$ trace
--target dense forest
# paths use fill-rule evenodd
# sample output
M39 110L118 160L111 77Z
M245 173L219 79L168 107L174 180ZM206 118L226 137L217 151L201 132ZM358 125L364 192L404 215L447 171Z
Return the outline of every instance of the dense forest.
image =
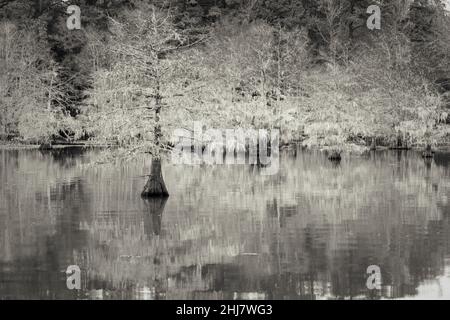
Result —
M360 153L373 143L389 145L400 136L411 146L448 144L450 131L450 18L444 2L419 0L297 0L266 1L262 0L72 0L0 0L0 139L37 143L86 141L119 146L125 156L169 148L172 133L175 128L192 128L193 121L200 121L208 127L280 129L283 144L298 142L306 146ZM81 30L68 30L66 23L68 18L67 7L73 3L81 8ZM381 30L370 30L366 25L369 14L366 9L374 3L381 8Z

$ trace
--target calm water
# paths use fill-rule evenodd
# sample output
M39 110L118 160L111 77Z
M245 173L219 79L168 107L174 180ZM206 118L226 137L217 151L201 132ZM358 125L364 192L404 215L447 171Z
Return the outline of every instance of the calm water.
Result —
M279 175L261 176L257 168L246 166L191 167L163 164L164 176L171 195L168 200L143 201L140 197L150 163L144 159L124 164L95 167L87 165L97 152L71 148L44 152L36 150L0 152L0 298L52 299L265 299L406 298L450 298L450 154L439 154L428 164L415 152L379 152L368 157L346 157L339 166L333 165L322 154L305 152L286 152L282 154ZM70 265L78 265L81 269L82 290L67 290L65 269ZM368 265L381 266L383 290L368 290L366 286Z

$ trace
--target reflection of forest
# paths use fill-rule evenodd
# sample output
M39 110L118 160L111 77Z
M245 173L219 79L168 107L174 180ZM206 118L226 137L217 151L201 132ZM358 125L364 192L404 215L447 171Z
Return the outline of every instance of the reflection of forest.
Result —
M93 273L107 278L114 288L131 281L139 291L146 287L153 297L180 298L232 298L236 297L297 298L345 297L371 296L366 287L366 268L373 263L381 266L385 285L383 295L389 297L413 296L420 282L443 273L444 261L448 248L449 222L444 212L450 190L448 167L433 166L429 168L418 157L378 153L371 160L354 158L336 168L317 155L301 154L296 158L288 158L283 161L283 171L279 177L254 176L249 168L170 168L167 180L176 182L177 189L165 205L164 214L148 208L149 203L137 209L131 194L126 188L118 193L131 195L128 208L134 208L135 215L104 215L91 227L97 238L94 242L108 244L91 256L97 259L89 264L96 267ZM161 225L161 232L148 227ZM163 221L155 222L155 212ZM142 217L137 213L150 211ZM113 197L109 192L104 199Z
M5 299L10 298L74 298L77 294L66 289L64 271L73 259L73 255L85 242L86 236L79 227L80 223L89 219L90 209L88 209L89 197L81 180L75 177L80 176L75 168L81 163L77 150L70 151L61 149L46 153L28 150L16 151L0 151L0 221L0 297Z
M280 175L264 176L257 174L258 169L241 166L206 167L166 166L165 177L172 196L167 200L141 200L139 196L148 162L138 161L119 167L109 166L82 168L85 157L60 157L28 151L26 155L15 152L0 152L0 177L5 183L0 186L0 264L0 295L19 296L23 295L69 297L77 296L65 289L64 270L70 264L78 264L84 271L83 292L94 298L250 298L299 299L380 297L366 289L366 268L371 264L380 265L383 278L382 296L395 298L415 295L449 269L450 247L450 170L446 156L438 155L435 162L427 164L415 154L380 152L368 158L349 158L336 167L316 153L283 154ZM437 281L437 291L450 291L443 281Z

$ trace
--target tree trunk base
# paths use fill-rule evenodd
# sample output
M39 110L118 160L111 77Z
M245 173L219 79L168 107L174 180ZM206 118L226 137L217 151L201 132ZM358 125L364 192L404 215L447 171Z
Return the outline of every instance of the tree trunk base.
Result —
M434 156L434 151L432 151L431 145L427 145L426 150L422 153L422 157L425 158L433 158Z
M335 151L334 151L329 154L328 159L331 161L341 161L341 154L339 152Z
M167 189L162 175L161 164L160 159L154 159L152 162L151 173L147 182L141 194L142 198L149 198L166 197L170 196Z
M50 143L44 143L39 146L39 150L52 150L53 148L52 144Z
M375 151L377 149L376 142L376 138L372 138L370 149L371 151Z

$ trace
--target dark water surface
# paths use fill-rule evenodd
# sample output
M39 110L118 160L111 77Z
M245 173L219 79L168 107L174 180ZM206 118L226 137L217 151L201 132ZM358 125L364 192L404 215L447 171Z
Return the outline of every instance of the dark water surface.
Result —
M262 176L255 167L243 166L192 167L164 164L163 169L167 186L172 195L166 200L143 201L140 196L150 165L148 160L139 160L120 165L86 166L97 152L71 148L43 152L36 150L0 151L0 298L51 299L241 299L420 298L450 298L450 154L440 153L428 164L415 152L378 152L367 157L346 157L339 166L333 165L320 153L300 152L283 152L278 176ZM81 267L82 290L67 290L65 271L70 264ZM369 290L366 286L368 265L377 265L382 269L382 290Z

